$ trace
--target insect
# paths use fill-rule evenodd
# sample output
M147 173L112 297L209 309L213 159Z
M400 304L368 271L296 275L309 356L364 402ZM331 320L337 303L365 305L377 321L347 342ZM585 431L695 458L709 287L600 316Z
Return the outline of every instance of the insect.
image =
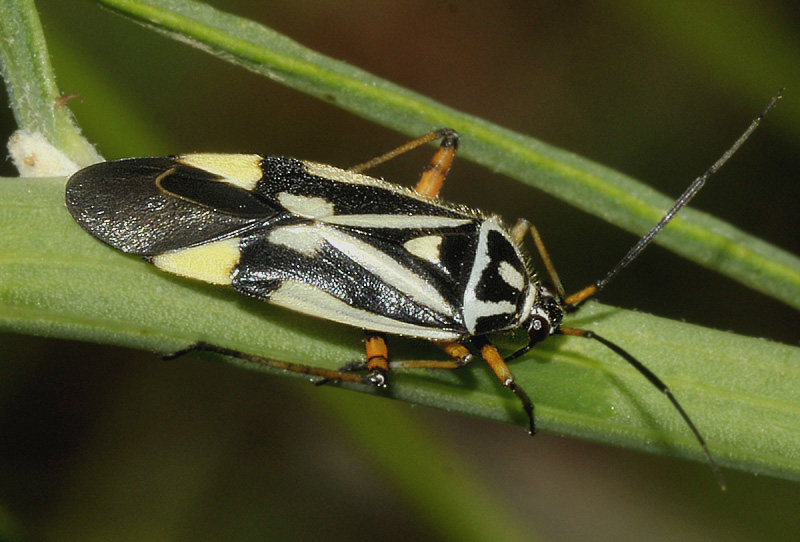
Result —
M480 355L503 385L518 397L529 419L529 432L535 433L533 404L506 364L555 333L595 339L617 353L667 396L698 440L721 486L720 472L698 429L664 382L622 348L593 332L562 326L562 317L600 290L635 258L752 132L777 99L778 95L724 156L690 186L669 211L602 280L567 297L536 229L522 219L509 229L495 216L442 201L436 198L455 155L459 139L452 129L435 130L394 150L348 170L292 158L246 154L188 154L163 158L137 158L100 163L80 170L67 181L66 204L74 219L94 237L119 250L141 256L166 272L234 288L241 293L301 312L365 329L365 361L350 364L338 371L265 359L213 345L199 344L189 347L214 351L329 380L357 382L377 386L386 385L389 368L451 369L464 366ZM360 172L439 138L442 143L413 190L364 175ZM452 360L389 361L384 335L401 335L434 341ZM504 358L486 337L522 329L528 334L527 345ZM521 243L530 231L552 282L537 279Z

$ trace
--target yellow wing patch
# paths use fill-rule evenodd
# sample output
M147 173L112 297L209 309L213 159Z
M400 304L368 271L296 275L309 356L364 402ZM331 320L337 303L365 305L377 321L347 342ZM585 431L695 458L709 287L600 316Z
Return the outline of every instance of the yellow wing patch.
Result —
M334 205L325 198L296 195L286 192L280 192L277 197L280 204L289 211L295 214L309 218L320 218L329 217L334 215Z
M152 262L156 267L170 273L219 285L230 285L232 281L231 274L240 259L240 252L239 248L240 238L230 238L203 245L172 251L153 257Z
M442 236L436 235L424 236L411 239L402 245L408 252L419 258L435 264L440 264L440 254L441 250Z
M260 165L264 157L256 154L230 154L208 153L197 153L178 156L175 160L184 165L201 169L222 177L221 181L247 190L253 190L263 175Z

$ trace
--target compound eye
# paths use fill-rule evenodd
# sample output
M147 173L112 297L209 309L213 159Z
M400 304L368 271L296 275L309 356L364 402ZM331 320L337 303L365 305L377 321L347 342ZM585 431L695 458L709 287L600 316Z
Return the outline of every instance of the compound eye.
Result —
M528 331L529 341L529 345L532 345L542 341L548 337L550 333L549 328L549 323L547 319L541 316L534 316L531 321Z

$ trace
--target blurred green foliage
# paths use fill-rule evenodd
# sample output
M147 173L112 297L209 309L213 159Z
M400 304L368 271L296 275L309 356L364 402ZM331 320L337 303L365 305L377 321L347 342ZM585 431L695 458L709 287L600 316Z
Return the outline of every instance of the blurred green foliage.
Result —
M393 460L410 471L423 461L442 471L434 484L479 487L487 510L484 526L504 537L506 526L541 539L793 540L798 530L797 483L728 473L729 493L720 494L703 466L542 435L531 441L518 429L273 378L188 359L167 363L141 353L33 338L5 337L0 375L0 498L7 511L39 538L55 540L140 540L304 538L464 539L422 494L408 493L375 443L395 451ZM800 120L796 64L799 25L792 2L738 3L735 10L720 2L531 3L518 1L494 5L478 2L258 2L218 0L213 6L265 23L308 46L461 109L607 164L673 194L711 163L781 85L789 88L777 112L699 199L695 205L796 254L800 248L797 167ZM84 97L72 106L87 136L107 158L204 150L285 154L346 166L394 146L402 137L153 33L87 3L42 0L38 3L61 90ZM796 311L653 248L603 296L603 301L741 333L797 344ZM459 162L444 196L510 217L524 216L536 221L567 284L577 287L596 279L629 247L632 237L540 194L534 210L515 184L476 166ZM411 156L381 170L388 179L413 179L426 157ZM417 433L437 446L405 448ZM14 129L8 110L1 110L3 124Z

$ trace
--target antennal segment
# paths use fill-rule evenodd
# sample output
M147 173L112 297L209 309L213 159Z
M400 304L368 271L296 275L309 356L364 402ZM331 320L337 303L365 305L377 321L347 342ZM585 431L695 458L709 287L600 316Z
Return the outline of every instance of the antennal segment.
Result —
M560 327L560 333L566 335L594 339L608 348L624 359L649 381L653 385L665 395L686 423L705 453L706 458L721 490L726 490L726 484L718 466L701 434L687 413L672 393L668 386L654 373L629 353L614 343L588 330L565 327Z
M719 170L753 133L767 113L773 108L782 95L783 89L782 87L773 97L767 106L759 116L755 118L745 131L725 153L707 170L691 184L675 202L672 207L656 225L633 246L630 250L602 279L567 298L564 302L569 306L575 306L600 291L623 269L632 261L651 243L653 239L699 191L710 177Z

